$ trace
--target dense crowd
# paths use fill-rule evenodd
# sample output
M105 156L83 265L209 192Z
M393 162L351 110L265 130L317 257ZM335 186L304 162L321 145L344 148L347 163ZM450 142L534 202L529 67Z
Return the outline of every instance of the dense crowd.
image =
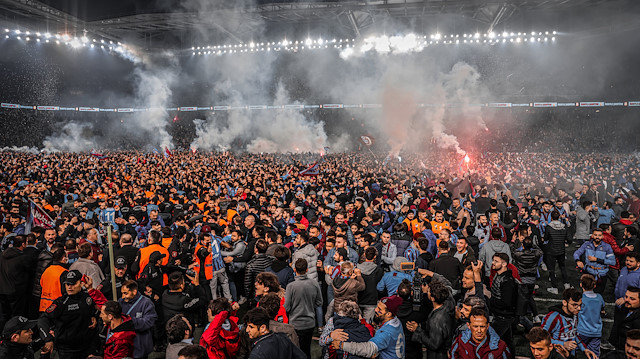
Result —
M163 352L166 358L311 358L312 342L318 341L323 359L344 358L431 358L514 358L516 328L525 333L533 358L566 358L581 352L589 358L640 358L640 325L639 158L629 155L527 153L470 153L468 162L455 153L412 154L387 157L370 152L335 154L244 154L179 151L164 156L132 151L97 155L64 153L34 154L0 151L0 325L3 329L0 358L32 358L38 350L41 358L144 358ZM603 337L604 298L615 300L614 324L608 338ZM539 313L533 296L543 290L558 299L548 313ZM575 262L581 275L573 277L567 272L567 261Z

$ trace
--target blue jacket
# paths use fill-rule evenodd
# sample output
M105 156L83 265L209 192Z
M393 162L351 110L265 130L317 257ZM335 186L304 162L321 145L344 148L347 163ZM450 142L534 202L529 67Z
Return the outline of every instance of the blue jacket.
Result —
M597 223L598 228L600 225L604 223L609 224L616 218L615 212L611 209L599 209L598 211L599 217Z
M412 282L414 277L413 272L407 273L400 271L400 264L407 261L407 259L403 257L397 257L394 261L393 267L391 272L385 273L382 278L378 283L376 287L377 291L382 291L386 288L388 292L388 297L396 294L399 285L404 278Z
M435 257L437 253L437 247L436 242L437 244L437 238L433 232L429 229L425 229L422 233L424 234L428 241L428 247L427 251L433 255Z
M153 351L153 346L152 329L158 317L153 303L148 297L141 295L139 291L132 301L126 302L123 298L117 299L122 308L122 313L130 316L134 326L136 334L134 341L134 357L138 358L145 357Z
M634 271L630 272L626 266L621 269L617 282L615 286L615 298L618 299L624 297L625 294L628 287L632 286L640 288L640 267Z
M601 312L605 307L605 303L601 295L592 291L585 291L582 296L582 307L578 316L577 332L583 337L602 337L602 330L603 326L601 316Z
M574 260L581 261L585 264L585 271L590 274L594 275L596 279L607 274L610 265L615 265L616 261L614 253L610 245L604 242L602 242L596 247L592 241L586 241L579 249L574 252ZM587 257L592 256L597 258L597 260L592 262ZM584 255L584 259L580 258Z

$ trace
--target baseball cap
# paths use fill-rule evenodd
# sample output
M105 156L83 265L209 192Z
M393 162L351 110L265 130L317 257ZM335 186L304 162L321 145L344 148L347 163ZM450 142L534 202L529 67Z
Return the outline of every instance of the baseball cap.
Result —
M397 316L398 310L402 303L403 303L403 299L396 295L392 295L394 296L385 297L380 300L380 302L384 303L386 306L388 311L392 313L395 316Z
M114 267L119 269L123 269L127 267L126 258L123 256L118 256L117 258L116 256L114 263Z
M82 279L82 275L80 271L76 270L71 270L66 273L66 274L65 278L63 282L65 284L70 284L72 285L77 283L78 281Z
M11 335L20 331L34 328L37 324L37 320L29 320L25 317L21 316L15 316L7 321L3 329L2 336L6 338Z
M155 252L152 252L149 258L149 260L152 264L153 263L167 256L166 255L158 251L153 251Z

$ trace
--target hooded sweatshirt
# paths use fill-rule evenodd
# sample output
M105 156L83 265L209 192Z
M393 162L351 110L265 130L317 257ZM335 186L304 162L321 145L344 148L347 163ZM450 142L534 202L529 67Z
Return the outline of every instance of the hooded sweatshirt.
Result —
M373 262L364 262L357 265L357 268L361 271L363 279L365 283L365 289L358 293L358 299L357 303L362 306L367 305L371 305L375 306L377 304L378 294L376 286L382 278L384 274L384 270Z
M378 291L382 291L386 288L389 296L396 294L399 285L404 278L412 282L413 280L413 272L411 271L407 272L401 271L401 263L410 262L404 257L398 257L394 260L393 271L385 273L381 280L377 284L376 288Z
M133 357L134 347L134 339L136 335L134 325L129 316L123 315L122 317L123 321L119 326L113 329L109 328L104 350L104 359L115 359L129 357Z
M585 347L577 335L577 329L578 317L569 315L563 310L562 305L551 306L549 313L542 319L541 327L550 333L552 344L557 344L562 345L568 341L574 341L578 344L578 348L584 352Z
M346 276L340 275L333 279L332 284L334 292L334 310L338 308L341 303L346 300L355 301L357 304L358 292L365 289L365 284L364 280L361 275L355 277L355 279L351 277L351 275Z
M294 263L296 262L298 258L302 258L306 260L308 265L308 270L307 274L309 278L313 280L317 280L318 276L317 272L316 263L318 259L319 253L312 244L307 243L292 254L291 262Z

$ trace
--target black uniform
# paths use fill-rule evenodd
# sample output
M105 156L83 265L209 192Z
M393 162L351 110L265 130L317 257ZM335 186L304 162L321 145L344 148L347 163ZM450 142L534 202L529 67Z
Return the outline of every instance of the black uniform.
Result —
M86 291L82 291L73 295L66 294L55 300L41 316L38 321L38 327L40 331L40 336L45 342L54 341L60 358L71 359L80 358L85 359L88 355L93 354L98 344L98 333L96 328L90 329L92 317L98 319L98 314L94 300L90 294ZM92 290L92 294L99 297L103 300L105 299L98 290ZM56 336L52 336L49 332L52 327Z
M202 287L185 283L185 288L183 292L175 292L165 291L162 296L162 304L163 318L165 322L167 321L177 314L183 314L188 319L190 323L196 323L200 308L206 305L206 295Z
M110 275L105 278L101 284L100 290L107 299L112 300L113 298L112 288L111 281L111 277ZM116 276L115 279L117 299L120 299L122 296L121 290L123 283L124 283L132 278L127 274L125 274L124 277L120 278Z
M14 343L8 340L4 340L0 345L0 359L34 359L34 351L30 345Z

